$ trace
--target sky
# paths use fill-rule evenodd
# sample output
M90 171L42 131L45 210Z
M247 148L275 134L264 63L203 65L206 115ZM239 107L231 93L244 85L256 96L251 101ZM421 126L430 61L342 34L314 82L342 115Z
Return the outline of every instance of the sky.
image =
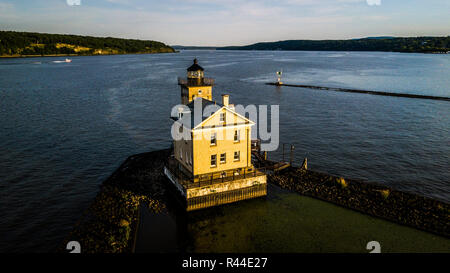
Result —
M297 39L346 39L379 36L450 36L450 0L257 0L79 0L0 0L0 30L30 31L35 32L87 35L104 37L108 36L113 37L155 40L171 45L222 46L231 45L245 45L263 41L273 41Z

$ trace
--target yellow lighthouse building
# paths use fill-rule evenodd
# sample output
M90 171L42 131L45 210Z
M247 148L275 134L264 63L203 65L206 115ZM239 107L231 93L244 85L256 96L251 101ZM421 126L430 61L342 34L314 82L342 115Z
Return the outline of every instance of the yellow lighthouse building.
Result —
M251 126L256 125L252 121L237 113L229 102L229 95L222 95L221 103L212 102L212 79L209 80L209 85L204 82L203 70L194 59L194 64L188 68L188 78L185 83L181 84L181 96L182 104L186 104L184 108L179 110L177 114L171 117L174 122L172 133L174 140L174 145L173 155L169 160L164 170L165 174L176 187L183 197L188 211L198 209L234 202L266 195L266 175L253 166L251 160Z

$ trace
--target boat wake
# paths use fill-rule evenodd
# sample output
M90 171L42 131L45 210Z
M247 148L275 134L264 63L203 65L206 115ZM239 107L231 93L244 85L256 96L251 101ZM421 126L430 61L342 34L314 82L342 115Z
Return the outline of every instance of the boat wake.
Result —
M67 59L63 60L51 61L54 63L70 63L73 61L70 59Z

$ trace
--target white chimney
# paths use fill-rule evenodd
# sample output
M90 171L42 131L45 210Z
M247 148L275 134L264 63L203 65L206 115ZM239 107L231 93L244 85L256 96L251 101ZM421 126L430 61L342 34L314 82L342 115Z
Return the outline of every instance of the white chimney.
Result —
M222 95L222 104L227 107L229 106L229 95Z

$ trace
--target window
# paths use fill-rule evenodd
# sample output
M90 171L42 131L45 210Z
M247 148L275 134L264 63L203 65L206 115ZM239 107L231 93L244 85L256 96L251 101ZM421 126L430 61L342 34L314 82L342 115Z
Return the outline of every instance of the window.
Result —
M211 144L209 145L213 146L217 144L217 132L216 134L215 132L211 134Z
M220 113L220 122L223 123L225 122L226 118L226 113Z
M217 165L217 156L215 155L211 155L211 167L216 167Z
M220 163L226 163L226 153L222 153L220 156Z
M234 142L239 142L240 140L240 131L239 130L235 130L234 135Z
M239 161L240 159L240 151L235 151L234 154L234 161Z

